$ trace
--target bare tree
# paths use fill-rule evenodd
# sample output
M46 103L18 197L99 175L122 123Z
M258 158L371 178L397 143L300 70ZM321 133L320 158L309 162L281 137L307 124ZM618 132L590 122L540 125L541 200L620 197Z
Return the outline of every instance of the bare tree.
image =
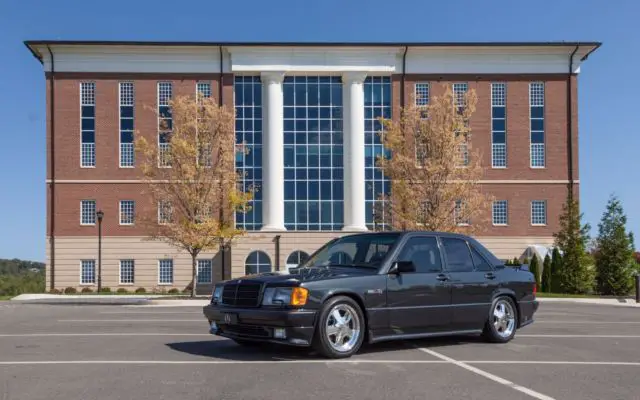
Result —
M234 212L249 212L253 191L244 192L238 185L238 178L235 168L235 123L233 110L225 106L220 106L211 98L183 96L173 99L169 104L171 109L158 112L162 140L151 144L141 136L135 144L142 157L141 164L145 182L148 186L150 196L158 208L157 218L153 215L142 216L141 221L147 229L150 239L165 242L190 254L192 261L191 297L195 297L197 272L196 259L201 252L226 245L234 238L245 233L235 227Z
M477 99L474 91L455 94L447 87L443 96L434 96L427 106L410 105L401 110L400 118L396 120L382 119L381 139L389 155L378 158L377 162L391 182L391 195L384 197L384 211L394 229L440 231L473 233L483 224L487 214L486 208L492 199L482 192L479 182L483 174L480 154L470 147L471 132L469 121L474 112Z

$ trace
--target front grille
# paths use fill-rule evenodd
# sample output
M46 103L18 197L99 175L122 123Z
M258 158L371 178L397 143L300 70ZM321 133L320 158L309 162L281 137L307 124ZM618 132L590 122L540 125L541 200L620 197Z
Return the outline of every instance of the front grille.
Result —
M229 326L225 326L222 331L241 336L256 337L271 337L270 331L265 328L257 326L243 325L233 325Z
M258 307L259 305L261 289L262 284L251 282L245 282L241 283L232 283L224 285L222 296L222 304L225 305L241 307Z

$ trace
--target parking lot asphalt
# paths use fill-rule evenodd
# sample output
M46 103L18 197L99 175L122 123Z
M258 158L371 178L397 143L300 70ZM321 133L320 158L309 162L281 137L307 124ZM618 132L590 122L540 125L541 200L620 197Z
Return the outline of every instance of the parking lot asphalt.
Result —
M399 399L640 399L640 309L595 305L544 303L536 315L535 323L519 331L512 342L501 345L486 343L479 338L461 336L436 339L384 343L365 347L358 355L346 360L325 360L307 350L267 345L254 349L242 348L231 341L210 336L200 307L138 307L91 305L44 305L0 303L0 399L194 399L278 399L282 398Z

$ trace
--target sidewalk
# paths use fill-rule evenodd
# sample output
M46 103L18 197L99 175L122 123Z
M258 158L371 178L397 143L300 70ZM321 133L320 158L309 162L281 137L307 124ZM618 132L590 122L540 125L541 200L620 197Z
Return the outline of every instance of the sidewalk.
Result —
M585 304L606 305L613 306L632 307L636 307L640 308L640 303L636 303L633 298L551 298L543 297L545 298L538 297L537 299L541 304L546 302L551 303L576 303Z
M209 303L210 299L206 296L200 296L194 299L184 298L176 299L175 296L165 295L100 295L96 294L90 295L60 295L44 293L40 294L22 294L11 299L11 301L35 304L80 304L125 305L135 307L202 307ZM640 308L640 303L636 303L634 298L556 298L538 297L537 300L541 303L570 303L602 305L629 307L635 307Z
M208 297L200 296L194 299L175 299L175 296L167 295L120 295L116 294L108 295L92 294L82 295L78 294L74 295L41 293L34 294L23 294L12 298L10 301L15 302L34 304L87 304L110 305L154 306L202 306L208 304Z

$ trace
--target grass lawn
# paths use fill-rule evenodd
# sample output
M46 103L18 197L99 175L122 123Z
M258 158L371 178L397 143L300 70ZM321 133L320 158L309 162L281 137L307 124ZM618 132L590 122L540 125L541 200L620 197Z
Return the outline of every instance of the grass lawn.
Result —
M15 296L0 296L0 301L6 300L10 300L10 299Z

